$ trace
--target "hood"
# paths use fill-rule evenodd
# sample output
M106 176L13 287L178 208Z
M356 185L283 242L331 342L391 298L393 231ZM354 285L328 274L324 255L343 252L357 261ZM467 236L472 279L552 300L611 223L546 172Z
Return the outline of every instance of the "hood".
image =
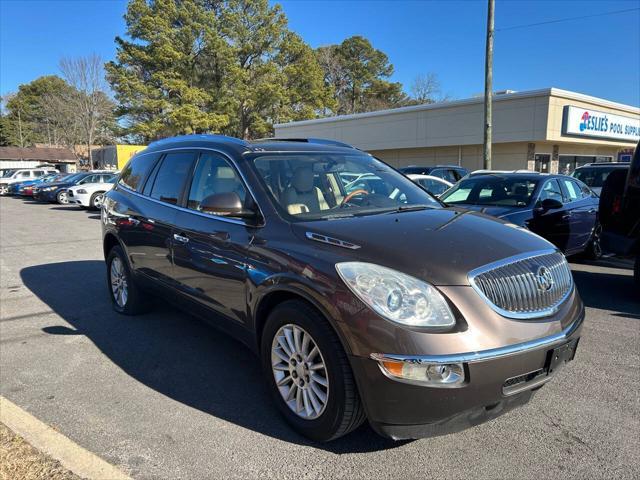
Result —
M471 270L502 259L530 251L554 249L553 245L535 234L480 213L456 208L443 208L410 212L383 214L332 220L294 223L292 227L297 236L306 242L313 242L320 248L331 249L333 253L340 253L346 261L361 261L379 264L411 275L437 285L469 285L467 274ZM311 240L306 237L307 232L323 235L361 246L357 249L348 249Z

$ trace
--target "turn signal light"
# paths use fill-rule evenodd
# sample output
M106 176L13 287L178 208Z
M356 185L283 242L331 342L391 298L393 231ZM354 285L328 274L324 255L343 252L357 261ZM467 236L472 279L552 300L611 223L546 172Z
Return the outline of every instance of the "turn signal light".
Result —
M465 377L464 368L463 364L458 363L446 364L435 364L406 361L401 361L385 359L379 359L378 361L382 370L388 377L409 383L422 384L426 386L443 387L451 387L458 386L464 383Z

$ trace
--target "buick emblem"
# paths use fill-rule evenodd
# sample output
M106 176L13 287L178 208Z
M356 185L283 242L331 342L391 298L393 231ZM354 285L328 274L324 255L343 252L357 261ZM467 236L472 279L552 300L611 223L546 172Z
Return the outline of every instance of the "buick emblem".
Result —
M540 266L537 270L535 276L538 289L543 292L549 291L553 287L554 281L551 271L545 266Z

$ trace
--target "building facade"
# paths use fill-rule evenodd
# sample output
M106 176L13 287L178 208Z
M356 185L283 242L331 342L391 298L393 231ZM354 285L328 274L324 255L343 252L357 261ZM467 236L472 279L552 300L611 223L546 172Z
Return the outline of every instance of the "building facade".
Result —
M146 146L138 145L128 145L120 144L101 147L92 150L92 159L96 168L100 169L115 170L121 170L132 156L146 148Z
M0 170L32 168L43 165L52 165L61 172L66 173L72 173L76 171L77 159L74 153L70 150L66 148L48 147L14 147L0 147Z
M640 108L564 90L551 88L534 91L516 92L509 91L495 94L493 104L492 169L526 169L552 173L569 173L582 164L598 161L624 161L640 139ZM368 152L394 166L453 164L472 170L483 169L483 97L406 107L396 109L295 122L275 125L275 138L293 138L312 137L332 139L348 143Z

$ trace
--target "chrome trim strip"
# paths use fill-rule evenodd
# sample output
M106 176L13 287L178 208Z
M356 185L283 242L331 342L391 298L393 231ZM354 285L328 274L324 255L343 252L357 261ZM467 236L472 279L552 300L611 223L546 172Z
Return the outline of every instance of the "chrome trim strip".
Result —
M515 319L533 319L545 317L557 313L560 307L575 290L575 284L570 273L571 286L567 291L564 296L560 298L554 306L535 312L514 312L503 309L493 303L484 293L475 282L476 277L488 271L521 261L555 253L563 253L556 249L546 249L531 252L523 253L494 262L475 269L469 272L467 276L469 282L472 287L485 302L497 313L505 317Z
M217 149L206 147L178 147L160 150L155 150L151 152L142 151L131 158L127 164L135 158L141 156L155 154L161 155L173 151L187 150L196 151L212 151L217 153L226 158L234 169L239 175L245 187L252 197L254 203L257 207L260 214L264 222L257 225L252 225L242 220L204 213L167 203L141 194L130 189L119 182L120 176L118 174L118 180L115 185L119 188L121 188L127 192L147 200L182 211L193 214L220 221L242 225L254 228L260 228L266 226L266 218L261 208L256 199L256 196L245 176L230 156L226 153ZM125 166L121 172L127 167Z
M308 231L304 234L308 239L322 243L354 250L361 248L361 246L350 242L345 241L332 237L321 234Z
M474 352L469 352L444 355L405 355L391 354L371 353L370 358L377 361L391 361L413 363L447 364L452 363L474 363L493 360L524 353L534 350L551 347L567 340L578 330L584 321L585 314L584 309L577 319L570 325L557 334L525 342L502 347Z

